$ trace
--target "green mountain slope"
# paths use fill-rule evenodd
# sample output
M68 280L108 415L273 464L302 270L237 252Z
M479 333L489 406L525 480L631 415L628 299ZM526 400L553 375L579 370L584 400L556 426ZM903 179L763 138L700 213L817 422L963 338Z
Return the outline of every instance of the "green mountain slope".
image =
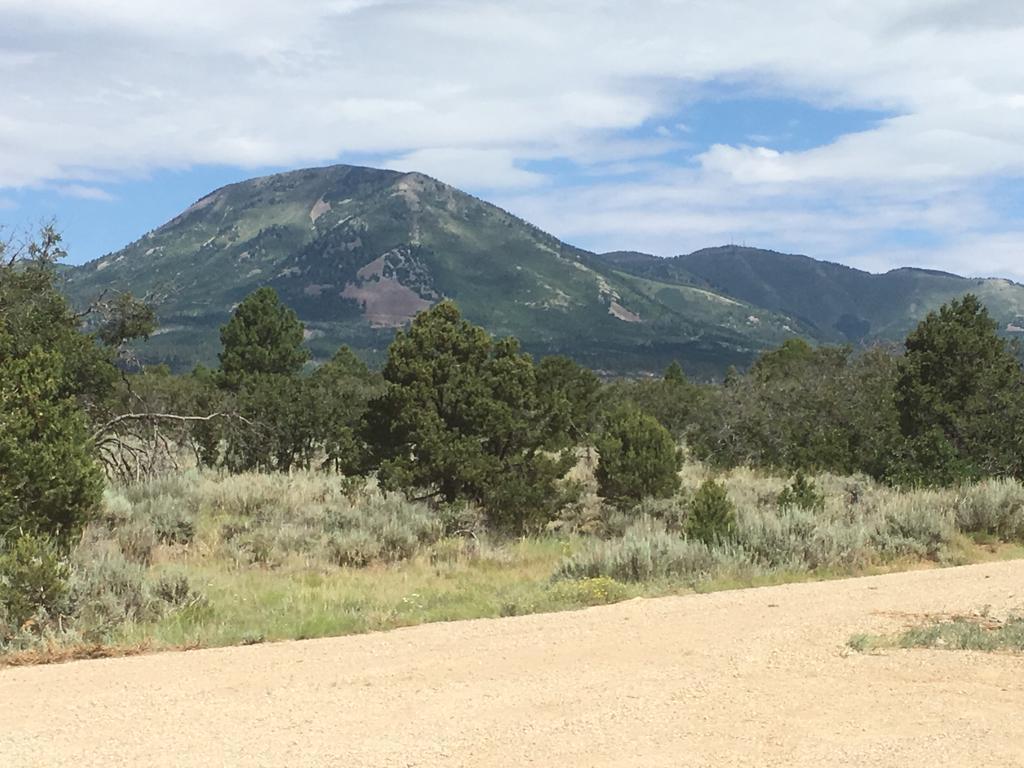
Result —
M809 328L779 312L759 309L747 301L627 273L593 254L568 245L500 209L424 175L335 165L274 175L224 187L204 197L175 218L124 249L68 272L68 292L80 304L109 287L155 297L162 329L140 351L146 361L164 361L179 369L217 359L218 329L237 302L260 285L272 285L307 325L308 342L316 357L325 358L344 342L371 359L380 359L396 328L441 298L455 299L467 317L498 335L517 335L534 354L563 353L595 368L617 372L658 370L677 357L696 375L714 375L730 364L744 365L755 353Z
M667 259L633 252L606 253L602 258L617 269L644 278L687 286L700 287L796 318L817 339L832 342L871 340L901 340L926 313L951 299L972 291L980 297L1008 335L1021 334L1024 327L1024 286L1002 279L970 279L938 271L904 268L879 275L807 257L739 246L722 246Z

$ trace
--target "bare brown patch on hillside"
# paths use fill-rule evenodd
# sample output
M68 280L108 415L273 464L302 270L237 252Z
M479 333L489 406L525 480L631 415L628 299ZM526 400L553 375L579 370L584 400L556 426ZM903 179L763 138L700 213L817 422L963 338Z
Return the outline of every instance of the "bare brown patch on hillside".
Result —
M609 313L618 319L626 322L635 323L641 322L640 316L624 307L619 302L612 300L608 308Z
M381 278L360 285L349 283L341 293L342 297L357 301L362 305L364 316L371 326L376 328L393 327L400 327L410 320L418 313L430 307L432 303L422 298L414 291L392 278Z
M310 210L309 215L311 222L315 224L318 218L331 210L331 205L322 198L324 197L320 197Z

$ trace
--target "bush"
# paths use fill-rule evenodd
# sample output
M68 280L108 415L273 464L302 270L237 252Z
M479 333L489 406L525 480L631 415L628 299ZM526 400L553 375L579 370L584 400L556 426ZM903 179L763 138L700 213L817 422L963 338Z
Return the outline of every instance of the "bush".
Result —
M407 501L399 495L388 495L368 498L358 507L345 503L328 510L325 525L330 534L328 547L331 559L338 564L359 567L376 561L397 562L411 557L421 545L433 544L444 535L444 523L424 505Z
M686 528L686 533L689 538L702 541L708 544L729 539L734 535L736 527L735 507L729 499L726 487L708 478L700 487L693 498Z
M66 611L68 590L68 564L52 540L45 537L24 534L5 545L0 540L0 608L8 625L6 629L0 623L0 638L19 629L40 610L50 614Z
M140 512L151 520L157 540L162 544L177 545L188 545L193 541L196 531L195 522L191 514L184 507L183 500L165 496L161 496L150 501Z
M795 475L791 484L786 487L777 497L777 503L781 510L792 507L807 511L820 511L824 509L825 501L824 495L819 492L813 480L807 478L802 471L798 471Z
M666 532L662 524L651 520L640 520L632 525L621 539L604 542L592 542L579 553L563 562L556 575L567 579L591 579L606 577L623 582L644 582L658 579L679 578L694 581L707 577L723 562L729 559L728 554L714 551L701 541L681 539Z
M151 521L133 512L133 517L117 526L112 532L118 544L120 550L127 559L147 566L151 563L153 551L158 543L157 533Z
M631 510L631 516L635 518L648 517L662 521L667 531L676 534L684 534L691 514L692 495L684 493L678 493L670 498L657 499L649 498L643 500Z
M382 550L381 542L369 531L356 529L336 532L329 537L328 544L328 550L331 561L338 565L345 567L364 567L378 560Z
M62 395L63 362L56 355L35 350L23 359L7 359L4 348L3 330L0 326L0 489L0 534L16 529L56 537L65 543L70 542L99 502L102 490L102 476L93 456L84 414L73 399Z
M939 493L921 491L896 498L884 511L882 523L873 535L873 544L884 557L912 557L938 559L956 537L955 513L951 505L943 502L943 496Z
M625 409L613 414L597 442L599 460L596 475L599 495L620 506L636 503L645 498L661 498L670 496L680 487L678 474L681 464L681 456L669 432L654 418L637 410Z
M963 491L963 498L957 509L956 521L959 528L966 533L990 535L1005 541L1017 541L1024 540L1024 484L1014 480L988 480L966 487Z
M172 608L182 608L187 606L205 603L205 598L202 593L194 589L188 577L182 573L165 573L159 577L152 587L152 594L158 600Z
M738 517L735 541L759 566L769 569L783 569L797 571L867 565L871 552L868 527L862 519L834 519L817 512L790 506L775 509L745 510Z
M76 608L77 621L91 636L102 637L109 630L128 621L143 621L159 616L159 608L146 586L146 568L141 563L129 561L113 541L98 541L76 551L71 584L72 603Z

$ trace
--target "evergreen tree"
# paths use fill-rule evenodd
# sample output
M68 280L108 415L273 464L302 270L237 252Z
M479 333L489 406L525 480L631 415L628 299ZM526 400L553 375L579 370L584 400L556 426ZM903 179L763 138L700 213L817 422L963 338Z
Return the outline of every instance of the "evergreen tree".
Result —
M682 384L686 382L686 377L682 367L677 361L673 361L666 369L663 375L663 381L672 384Z
M237 415L241 417L228 423L225 429L225 447L224 464L230 471L287 471L294 468L308 468L316 452L317 416L317 403L309 380L298 376L268 373L243 377L234 396L234 405Z
M566 437L569 444L579 445L588 441L596 426L600 413L601 383L594 373L568 358L561 356L546 356L537 363L536 375L538 391L542 406L551 422L550 426L553 434Z
M535 366L513 338L495 341L482 329L464 321L454 303L443 302L416 317L407 331L399 331L389 349L384 374L386 392L370 403L363 433L382 487L410 491L446 501L469 500L483 505L494 524L519 530L547 519L561 501L556 482L572 462L572 456L552 457L543 448L561 442L554 426L545 416L537 384Z
M757 359L750 370L759 380L766 381L781 378L791 377L815 359L815 350L808 342L801 338L792 338L787 340L778 348L764 353Z
M102 490L102 474L94 459L85 415L74 399L61 392L65 371L59 355L36 348L25 357L16 360L7 355L4 336L0 336L0 496L0 538L18 530L50 535L70 541L98 503Z
M960 476L1024 475L1022 444L1024 424L1024 374L1010 344L998 335L997 326L977 297L969 294L929 314L907 338L896 385L895 399L902 431L909 442L907 464L918 464L922 481L946 483Z
M617 504L627 505L648 497L657 498L671 496L679 487L678 473L681 466L681 456L670 433L652 416L630 408L623 408L612 415L597 441L599 461L596 473L599 495Z
M719 466L753 465L788 471L829 471L845 474L862 472L877 478L887 477L892 458L902 443L893 397L896 372L895 359L884 349L873 349L854 355L848 347L820 347L793 353L767 353L765 359L773 361L723 387L706 389L687 433L687 441L696 456Z
M704 481L692 499L686 526L686 533L688 537L710 544L729 539L734 533L736 528L735 507L729 498L726 487L711 479Z
M4 249L0 243L0 331L5 333L5 354L11 359L24 359L36 348L51 353L60 361L54 371L60 378L55 384L57 397L74 397L81 407L91 414L101 411L114 390L119 377L111 351L98 345L93 336L82 332L79 318L74 314L58 288L56 264L67 255L60 245L60 235L50 227L42 229L38 240L27 247L27 257L3 260Z
M335 469L346 472L358 471L363 458L358 432L369 401L380 394L382 383L380 376L371 372L363 362L348 347L342 346L332 359L315 370L311 378L312 399L316 414L315 433L326 454L326 462Z
M281 303L275 291L269 287L263 287L248 296L238 305L229 321L221 328L222 351L219 356L221 375L227 388L237 389L245 376L266 374L290 376L300 372L309 355L303 346L304 328L293 311Z
M232 396L234 413L241 418L221 426L224 443L224 464L233 471L244 471L256 469L286 471L295 466L308 466L314 453L317 412L308 381L298 376L310 354L303 346L304 328L294 312L282 303L273 288L263 287L252 293L239 304L228 323L222 327L219 380L221 387Z
M56 287L55 262L64 255L57 232L46 227L37 242L28 245L26 260L3 259L0 247L0 539L20 530L55 537L67 544L100 501L102 475L94 457L86 408L96 412L106 405L118 376L109 353L79 330L79 322Z

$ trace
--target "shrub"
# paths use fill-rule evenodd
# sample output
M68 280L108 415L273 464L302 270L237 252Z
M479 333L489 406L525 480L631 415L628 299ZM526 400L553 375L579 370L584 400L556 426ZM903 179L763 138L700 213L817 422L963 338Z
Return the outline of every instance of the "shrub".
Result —
M781 509L792 507L807 511L820 511L824 509L825 501L824 495L819 492L813 480L806 477L802 471L798 471L794 476L792 483L785 488L778 496L777 503Z
M378 560L382 550L381 542L369 531L357 529L335 532L328 539L328 550L330 558L335 564L348 567L364 567Z
M964 488L962 502L958 505L956 518L958 527L966 533L991 535L1005 541L1020 540L1024 539L1024 485L1020 481L1001 479L1003 480L988 480Z
M160 576L151 588L153 596L170 607L179 608L203 603L206 599L199 591L195 590L187 576L182 573L167 573Z
M0 608L10 629L18 630L41 609L49 614L66 610L68 566L66 561L52 540L46 537L22 534L6 545L0 540ZM0 635L10 632L0 625Z
M102 490L102 475L93 457L84 414L73 399L62 394L63 361L54 354L34 350L25 359L9 359L5 351L3 328L0 324L0 485L0 534L17 529L56 537L69 543L99 502Z
M662 524L651 520L640 520L633 524L619 540L591 542L579 553L563 562L556 575L561 578L588 579L607 577L623 582L643 582L657 579L680 578L693 581L708 577L721 563L730 560L729 553L715 552L702 541L681 539L666 532Z
M670 496L680 487L678 474L681 464L681 456L669 432L653 417L636 410L626 409L617 412L610 419L597 442L599 458L596 474L599 495L621 506L638 502L646 497L659 498Z
M395 494L367 498L358 507L344 502L328 510L325 525L330 534L328 545L331 560L341 565L360 567L376 561L395 562L411 557L421 545L431 544L439 540L444 532L443 522L424 505L410 502Z
M149 565L152 559L152 553L158 542L157 532L150 520L134 513L131 518L117 526L113 532L119 547L121 551L127 559L144 565Z
M870 561L870 543L868 526L863 519L835 519L823 514L792 506L788 507L743 511L738 517L735 541L758 565L770 569L779 568L797 571L863 565Z
M884 557L903 557L910 556L923 558L938 559L945 549L956 537L955 513L951 505L944 502L943 495L935 492L919 491L913 494L905 494L894 499L884 510L881 523L872 538L875 546Z
M726 487L708 478L694 495L686 528L687 537L710 544L716 541L728 540L735 533L736 523L735 507L729 499Z
M191 514L184 508L183 500L165 496L161 496L150 501L144 512L152 522L156 537L160 543L174 545L188 545L193 541L196 531L195 522Z
M678 493L673 497L659 499L648 498L643 500L631 510L631 515L636 518L648 517L662 521L669 533L680 534L685 532L692 502L692 496L685 493Z
M99 541L75 551L71 581L71 595L78 622L90 636L101 637L109 630L127 621L139 621L154 617L157 613L151 596L146 588L145 576L146 570L142 564L128 560L113 541Z

